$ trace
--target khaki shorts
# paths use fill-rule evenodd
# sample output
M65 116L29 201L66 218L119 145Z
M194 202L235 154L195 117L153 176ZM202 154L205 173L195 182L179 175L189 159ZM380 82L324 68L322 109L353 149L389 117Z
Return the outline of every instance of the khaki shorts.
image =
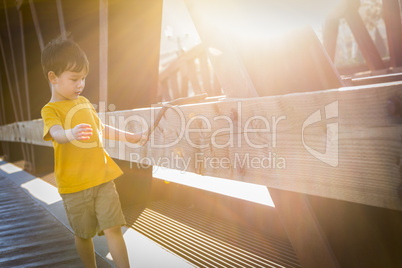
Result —
M86 239L93 238L98 232L98 235L104 235L103 230L117 226L121 226L126 224L124 216L121 207L120 200L113 181L78 192L69 194L61 194L68 219L69 222L76 236Z

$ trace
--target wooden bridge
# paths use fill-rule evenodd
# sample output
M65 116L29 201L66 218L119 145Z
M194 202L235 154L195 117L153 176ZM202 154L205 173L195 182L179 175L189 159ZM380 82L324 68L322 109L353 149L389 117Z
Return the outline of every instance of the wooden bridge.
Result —
M97 107L102 121L119 128L137 132L156 125L148 143L142 146L105 140L104 147L126 173L116 181L129 229L150 239L188 265L202 267L395 267L402 266L402 235L401 124L402 56L400 47L402 32L399 1L395 0L382 0L383 18L387 32L388 58L381 57L358 12L360 1L343 1L327 11L322 44L313 29L304 24L284 31L280 36L266 38L271 19L254 13L258 8L263 13L276 8L283 15L275 23L283 23L287 16L286 9L267 1L257 6L245 1L222 1L221 5L210 1L186 0L186 5L202 40L201 44L182 54L162 70L158 71L163 1L63 1L59 0L31 1L3 1L4 8L0 9L1 29L1 102L0 131L2 166L13 163L28 172L24 182L3 170L1 183L18 192L22 186L37 177L55 187L51 144L42 140L43 123L40 117L40 109L50 98L49 87L41 73L40 52L46 42L68 30L88 54L90 67L85 94ZM0 225L0 245L7 245L0 252L13 255L0 260L0 267L21 256L21 266L47 263L28 258L29 247L17 246L12 239L5 239L1 231L12 229L14 213L2 214L19 208L7 205L23 199L25 195L9 193L6 189L0 202L0 217L7 218L7 225ZM340 18L347 22L365 60L363 65L339 68L334 65L337 31ZM240 186L243 192L248 186L268 190L274 206L270 206L211 191L218 183L228 190ZM254 29L253 23L268 26L257 35L247 38L231 30L230 25L241 25L250 31ZM182 102L178 105L173 100L206 93L208 97L194 103ZM50 205L41 204L61 221ZM53 265L67 265L68 259ZM300 9L304 11L314 8L310 6ZM41 261L50 259L43 254Z

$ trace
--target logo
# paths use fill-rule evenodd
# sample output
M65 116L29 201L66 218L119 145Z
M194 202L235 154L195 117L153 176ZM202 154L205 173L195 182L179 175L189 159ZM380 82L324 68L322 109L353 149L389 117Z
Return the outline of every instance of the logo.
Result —
M326 148L325 153L321 153L315 150L310 147L305 143L304 132L305 128L313 124L321 121L322 119L321 111L317 110L307 118L303 124L302 131L302 140L304 148L312 155L319 160L333 167L338 167L338 123L328 123L326 126ZM338 117L338 100L325 106L325 120Z

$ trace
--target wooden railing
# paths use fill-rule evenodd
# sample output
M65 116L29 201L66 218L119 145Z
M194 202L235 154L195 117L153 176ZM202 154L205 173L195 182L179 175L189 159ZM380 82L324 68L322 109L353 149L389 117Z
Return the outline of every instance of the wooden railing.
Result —
M319 196L397 210L402 210L402 203L397 191L402 182L401 178L400 159L402 152L400 119L389 116L387 109L388 100L402 90L402 82L394 82L374 85L278 96L238 99L225 99L212 102L172 107L167 111L146 145L142 146L111 141L105 141L104 146L112 157L132 162L132 164L150 164L212 176L265 185L271 189L279 189ZM0 127L0 140L5 141L51 146L42 140L43 123L40 119L10 124ZM131 131L139 131L150 126L161 107L111 112L99 117L107 117L111 125Z

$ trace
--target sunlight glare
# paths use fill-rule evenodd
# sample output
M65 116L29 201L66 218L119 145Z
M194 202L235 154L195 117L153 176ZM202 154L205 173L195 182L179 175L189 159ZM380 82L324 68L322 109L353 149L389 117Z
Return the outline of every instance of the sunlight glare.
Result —
M0 169L9 174L12 174L23 170L17 166L14 165L10 163L6 163L8 164L1 165L0 168Z
M223 0L218 3L214 3L214 7L209 7L214 9L211 23L225 32L229 32L234 36L249 39L262 39L267 40L279 38L283 35L292 30L305 27L309 25L315 27L322 24L328 14L338 6L339 0L331 1L320 1L316 0L300 1L291 0L281 1L264 1L260 0L246 1L237 1Z
M273 207L275 206L271 198L268 190L266 186L243 182L220 178L200 175L194 173L154 166L153 177L159 179L205 190L253 202Z
M21 185L21 187L27 190L32 196L45 203L48 205L50 205L62 200L58 192L57 188L53 186L39 178L36 178L32 180Z

